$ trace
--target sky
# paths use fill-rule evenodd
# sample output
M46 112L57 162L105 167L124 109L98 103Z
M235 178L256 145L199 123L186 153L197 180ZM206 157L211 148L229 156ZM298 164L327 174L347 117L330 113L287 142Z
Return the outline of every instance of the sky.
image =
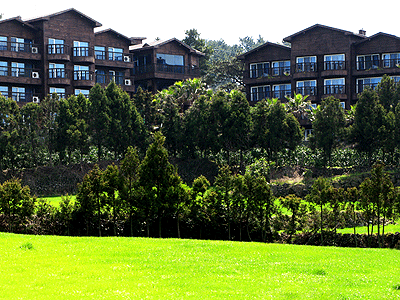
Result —
M185 0L153 0L143 1L131 0L103 1L71 0L67 1L29 0L3 0L0 6L0 12L4 19L20 16L23 20L27 20L73 8L102 24L101 30L111 28L128 37L146 37L148 42L154 41L157 37L163 40L173 38L184 39L186 30L197 29L201 38L209 40L218 40L223 39L228 45L239 44L239 39L247 36L252 37L256 40L259 36L270 42L279 43L286 37L311 26L317 23L357 33L361 29L365 29L368 36L381 32L392 34L400 37L399 17L397 13L400 7L400 1L387 0L382 4L366 1L362 2L347 0L324 1L308 0L299 1L287 0L240 1L210 0L195 1Z

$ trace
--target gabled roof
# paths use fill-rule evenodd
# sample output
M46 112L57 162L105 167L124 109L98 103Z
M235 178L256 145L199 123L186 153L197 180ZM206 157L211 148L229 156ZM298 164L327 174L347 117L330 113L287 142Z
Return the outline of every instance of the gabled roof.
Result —
M168 40L160 40L148 43L138 44L140 45L135 45L130 47L130 50L135 51L139 51L151 49L156 49L166 44L173 42L175 42L186 48L192 53L196 54L200 56L204 56L205 54L191 47L179 40L175 38L172 38Z
M17 17L1 20L0 19L0 24L2 23L11 22L15 22L19 23L23 26L26 26L31 29L38 30L35 27L28 23L22 20L20 16L17 16Z
M289 36L283 39L284 40L282 41L291 42L294 37L301 35L316 28L322 28L339 32L344 34L345 35L353 35L362 38L366 38L366 36L360 34L356 34L350 31L343 30L336 28L323 25L319 24L316 24L296 33Z
M261 50L267 47L278 47L283 49L286 50L290 51L291 50L290 47L283 45L278 44L269 42L267 42L249 51L238 56L238 59L242 59L241 60L245 59L245 57L253 53Z
M28 20L25 22L34 22L44 20L48 20L53 17L67 13L72 12L74 12L84 18L91 23L93 27L98 27L102 26L102 24L98 22L84 14L73 8L72 8L59 12L45 16L44 16L37 18Z
M379 32L369 37L365 37L367 38L356 43L355 44L357 45L362 43L367 42L379 37L386 37L400 40L400 37L393 35L381 32Z
M95 36L98 35L106 33L110 33L118 37L119 38L125 39L128 43L135 44L136 44L147 38L143 37L130 37L130 38L110 28L108 29L107 29L95 32Z

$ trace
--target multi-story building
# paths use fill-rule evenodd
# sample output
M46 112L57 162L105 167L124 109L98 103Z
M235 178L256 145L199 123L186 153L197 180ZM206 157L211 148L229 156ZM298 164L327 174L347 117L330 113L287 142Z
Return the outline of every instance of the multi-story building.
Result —
M137 47L145 49L147 44L142 45L143 37L129 38L111 29L94 32L96 28L101 27L100 23L74 9L71 9L42 17L24 21L19 17L4 20L0 21L0 92L7 97L14 99L21 104L28 102L38 102L47 95L56 92L62 97L81 93L88 95L90 88L99 83L106 86L112 79L130 94L135 93L135 81L138 74L138 84L149 87L158 87L154 80L159 78L159 72L154 72L144 78L141 72L136 71L141 57L137 55ZM173 68L183 68L184 72L165 72L163 79L171 79L167 83L196 76L196 72L186 73L188 66L198 65L198 59L202 54L174 39L163 44L162 53L165 60L164 65ZM178 55L183 55L183 61L174 59ZM131 52L130 47L134 48Z
M367 38L365 30L361 30L356 34L351 32L317 24L306 29L284 38L284 45L277 44L268 42L240 56L245 65L244 81L249 102L254 103L264 98L275 98L284 99L297 93L309 96L308 100L317 105L324 97L333 96L341 101L343 107L347 109L357 101L358 94L367 86L375 88L385 73L391 76L396 82L400 80L400 38L389 34L379 33Z

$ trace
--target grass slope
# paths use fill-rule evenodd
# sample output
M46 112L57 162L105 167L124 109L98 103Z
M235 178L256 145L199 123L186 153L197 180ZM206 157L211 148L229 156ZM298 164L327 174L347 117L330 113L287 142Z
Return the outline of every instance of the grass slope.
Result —
M0 233L0 299L228 299L393 299L400 298L400 251L384 249L361 249L270 244L167 239L115 238L32 236Z

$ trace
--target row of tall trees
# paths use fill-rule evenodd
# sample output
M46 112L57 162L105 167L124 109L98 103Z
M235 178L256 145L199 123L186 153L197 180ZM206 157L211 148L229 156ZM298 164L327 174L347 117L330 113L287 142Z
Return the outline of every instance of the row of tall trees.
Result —
M12 179L0 185L0 227L11 232L32 232L39 233L87 235L115 235L201 238L270 241L285 233L288 240L299 232L320 232L321 244L326 244L327 232L335 232L338 227L368 225L368 238L372 237L375 228L377 235L378 246L383 246L384 228L387 221L396 220L400 212L400 191L394 187L382 163L378 163L373 166L370 176L360 186L346 189L333 187L327 179L321 177L315 180L308 195L304 199L294 195L278 198L274 197L267 179L260 164L247 169L243 175L233 173L229 166L223 166L212 184L203 176L198 177L188 186L181 179L175 167L168 162L168 150L164 147L165 137L158 132L153 135L153 142L148 148L145 156L141 161L135 148L129 147L119 165L109 165L104 171L96 165L84 178L78 186L78 191L75 202L66 195L57 209L44 200L37 201L29 195L29 187L22 187L20 180Z

